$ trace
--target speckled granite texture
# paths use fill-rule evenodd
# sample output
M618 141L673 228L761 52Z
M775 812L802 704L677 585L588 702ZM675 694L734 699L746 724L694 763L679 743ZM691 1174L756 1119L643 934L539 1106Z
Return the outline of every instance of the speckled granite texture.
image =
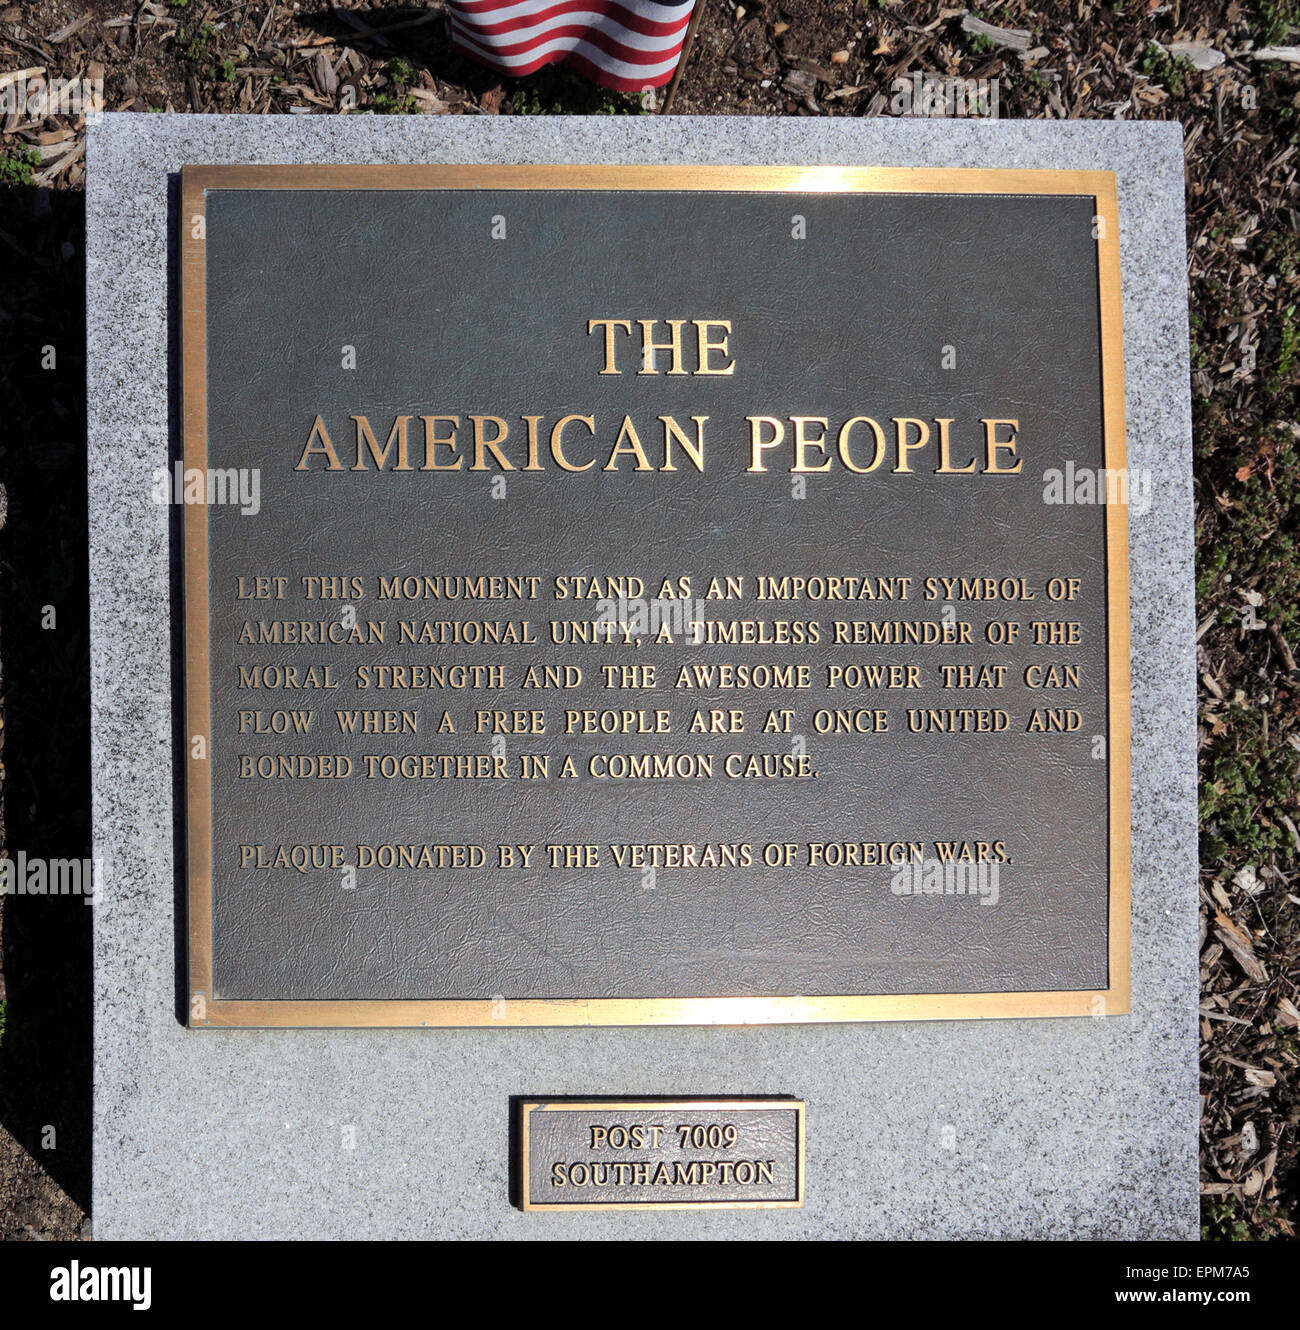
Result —
M95 1237L1193 1237L1197 1227L1196 808L1192 501L1181 133L1177 124L690 118L370 118L106 115L88 131L88 290L94 851L107 865L106 900L96 908L94 1218ZM150 500L151 474L168 460L168 180L184 163L251 162L662 162L1109 169L1119 176L1130 465L1152 468L1153 506L1132 520L1133 858L1132 1015L1110 1019L719 1029L188 1031L178 1022L170 593L173 554L168 512ZM807 1203L803 1211L523 1215L507 1203L507 1131L509 1095L691 1094L791 1094L807 1100Z

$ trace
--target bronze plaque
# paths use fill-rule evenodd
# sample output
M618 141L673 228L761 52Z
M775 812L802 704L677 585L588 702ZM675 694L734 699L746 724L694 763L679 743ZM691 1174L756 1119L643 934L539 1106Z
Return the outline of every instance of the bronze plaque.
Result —
M520 1204L526 1210L730 1208L801 1208L804 1197L804 1103L798 1100L775 1098L712 1100L652 1100L524 1101L520 1106Z
M722 167L192 167L183 171L180 212L184 456L161 486L184 510L190 1020L197 1026L735 1023L1104 1014L1128 1010L1128 596L1125 468L1118 231L1110 173Z

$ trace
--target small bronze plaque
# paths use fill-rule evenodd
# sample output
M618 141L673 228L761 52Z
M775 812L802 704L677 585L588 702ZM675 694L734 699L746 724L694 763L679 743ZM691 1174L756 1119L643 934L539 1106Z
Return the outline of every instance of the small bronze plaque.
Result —
M1109 173L726 167L196 167L183 172L180 223L184 458L158 487L184 508L190 1011L195 1026L708 1024L1114 1014L1128 1009L1129 852L1128 510L1152 479L1126 473L1116 183Z
M735 1100L526 1101L521 1104L521 1204L525 1210L727 1208L800 1208L804 1197L804 1103L798 1100L775 1098Z

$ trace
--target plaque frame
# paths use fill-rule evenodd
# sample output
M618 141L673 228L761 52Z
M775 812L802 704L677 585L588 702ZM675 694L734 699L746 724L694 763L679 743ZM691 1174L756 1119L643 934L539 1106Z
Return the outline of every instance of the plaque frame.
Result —
M1107 635L1109 873L1107 922L1108 982L1104 989L1003 992L751 997L534 999L446 999L230 1000L212 992L212 815L209 758L190 758L190 737L211 732L207 516L205 504L184 504L183 529L185 755L187 1022L191 1028L746 1025L1123 1015L1129 1012L1131 868L1130 783L1129 562L1127 506L1105 504ZM1099 220L1097 239L1101 405L1105 468L1126 469L1122 299L1116 178L1111 171L813 166L531 165L188 165L181 168L179 228L180 414L184 467L207 469L205 224L207 191L222 189L684 191L787 193L910 193L1091 197Z

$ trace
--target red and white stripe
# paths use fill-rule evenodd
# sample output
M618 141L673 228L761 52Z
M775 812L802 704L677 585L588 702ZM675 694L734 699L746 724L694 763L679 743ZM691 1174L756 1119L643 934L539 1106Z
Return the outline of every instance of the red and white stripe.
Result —
M499 72L516 77L528 74L549 63L564 62L601 85L623 91L639 91L668 83L678 63L695 0L659 4L658 0L447 0L455 45Z

